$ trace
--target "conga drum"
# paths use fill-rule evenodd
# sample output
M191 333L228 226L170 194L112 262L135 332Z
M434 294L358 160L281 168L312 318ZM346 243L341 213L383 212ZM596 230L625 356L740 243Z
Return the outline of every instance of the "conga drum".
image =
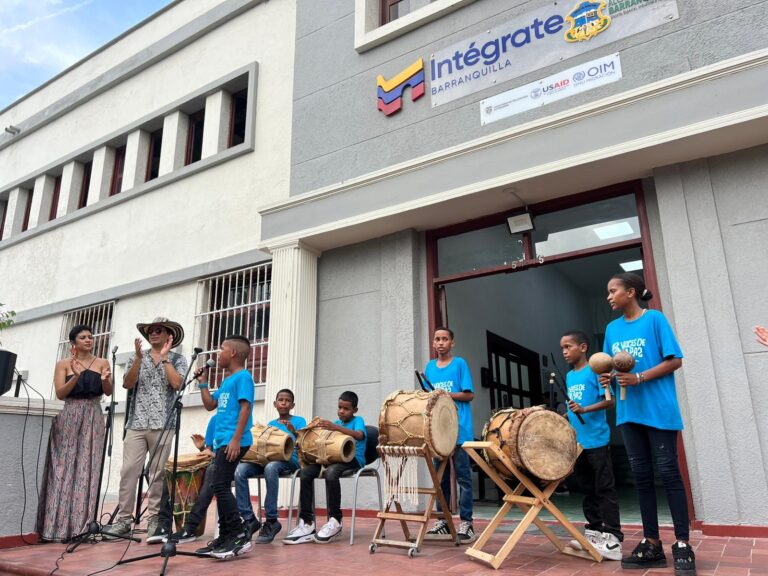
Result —
M455 404L448 393L442 390L429 391L401 391L391 393L383 403L379 418L379 445L420 447L426 444L434 456L444 459L453 453L458 439L458 412Z
M272 461L289 461L292 456L294 448L294 440L291 435L276 427L256 423L251 430L253 438L253 443L245 455L243 456L242 461L253 463L263 466Z
M518 409L509 408L495 412L485 426L483 432L484 440L497 445L508 458L518 467L522 468L533 476L546 481L558 480L568 475L572 470L577 458L577 445L575 431L565 418L556 413L545 410L543 406L535 406L530 408ZM485 458L503 476L513 479L514 475L491 451L485 451Z
M176 476L173 476L173 457L169 458L165 467L169 494L175 483L176 491L173 515L177 531L182 529L189 514L194 506L203 484L206 471L211 461L210 455L200 452L192 454L179 455L178 460ZM205 530L205 515L196 531L196 536L201 536Z
M298 455L301 466L309 464L319 464L325 466L336 463L346 463L351 461L355 456L356 447L354 438L340 432L323 429L316 427L321 418L314 418L306 427L297 432Z

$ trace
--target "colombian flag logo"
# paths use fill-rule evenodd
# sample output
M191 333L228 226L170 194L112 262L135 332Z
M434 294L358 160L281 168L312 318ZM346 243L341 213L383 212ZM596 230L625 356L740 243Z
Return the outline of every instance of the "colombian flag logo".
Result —
M402 102L403 92L406 87L411 87L411 100L415 101L424 95L425 91L423 58L421 58L407 68L389 80L385 79L382 75L378 75L377 80L378 109L387 116L399 111L402 107Z

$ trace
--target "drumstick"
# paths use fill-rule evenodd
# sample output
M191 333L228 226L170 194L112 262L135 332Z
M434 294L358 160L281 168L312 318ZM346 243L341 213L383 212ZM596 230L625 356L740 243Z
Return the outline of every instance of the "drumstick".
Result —
M571 399L568 395L566 390L562 384L557 381L555 373L551 371L550 376L550 384L556 384L565 397L567 401L571 401ZM574 413L577 418L582 425L586 423L580 413Z
M429 391L434 391L435 389L434 387L429 380L428 380L423 372L422 373L421 371L420 376L422 378L426 385L429 389Z
M554 354L550 351L550 356L552 363L554 367L557 371L560 376L561 381L565 384L566 380L555 359ZM558 383L559 388L565 396L566 400L570 401L571 400L567 393L567 390L563 387L565 386ZM584 424L584 421L580 414L576 414L576 415L581 423ZM555 376L551 372L551 377ZM556 384L558 382L555 380Z
M423 391L428 392L433 391L434 387L429 382L426 378L422 372L421 374L418 370L414 370L417 380L419 384ZM430 386L427 389L427 383Z

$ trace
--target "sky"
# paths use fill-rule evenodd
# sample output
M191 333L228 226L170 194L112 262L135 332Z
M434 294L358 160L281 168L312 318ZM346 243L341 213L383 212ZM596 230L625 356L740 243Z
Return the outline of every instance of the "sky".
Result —
M0 0L0 109L4 108L82 58L169 3L171 0Z

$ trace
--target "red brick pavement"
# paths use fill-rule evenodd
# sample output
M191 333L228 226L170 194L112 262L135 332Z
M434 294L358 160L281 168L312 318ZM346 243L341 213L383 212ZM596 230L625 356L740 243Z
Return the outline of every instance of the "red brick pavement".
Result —
M337 576L386 575L413 576L492 574L519 576L581 576L607 574L622 571L618 562L605 561L600 564L559 554L545 537L536 534L526 535L497 572L471 559L460 549L448 543L425 543L420 554L410 560L402 549L380 548L372 556L367 549L375 526L375 519L363 519L358 521L355 545L350 547L347 539L324 545L312 544L285 546L276 541L269 545L254 545L251 552L229 561L177 556L169 560L168 576L256 574L303 576ZM698 575L703 576L768 576L768 539L708 537L694 531L691 542L697 553ZM66 547L57 543L0 550L0 574L47 575L55 568L57 559ZM65 555L55 576L82 576L100 570L109 569L126 549L126 543L106 542L95 545L84 544L73 553ZM139 575L158 574L163 559L153 559L114 568L107 573L117 575ZM126 558L159 551L159 547L143 544L131 544ZM642 535L636 529L628 530L625 551L633 547ZM507 526L507 532L495 534L487 551L493 552L510 533ZM673 537L669 530L662 530L662 537L670 562ZM398 525L388 524L389 538L401 538ZM671 568L649 571L649 575L674 574ZM179 546L180 550L191 551L200 546L199 542ZM482 529L486 523L477 521L476 528ZM628 572L633 576L641 576L641 572Z

